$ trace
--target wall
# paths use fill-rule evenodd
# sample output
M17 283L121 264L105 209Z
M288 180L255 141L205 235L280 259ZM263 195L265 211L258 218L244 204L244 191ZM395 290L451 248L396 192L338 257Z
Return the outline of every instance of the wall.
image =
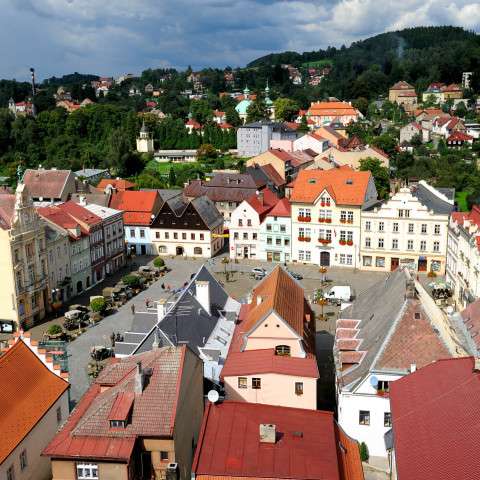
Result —
M232 214L229 233L230 237L230 258L243 258L244 247L247 247L248 251L248 258L257 258L259 251L259 241L260 221L258 213L255 211L247 201L243 201L235 210ZM242 220L242 226L239 226L239 220ZM251 226L248 225L248 220L251 220ZM244 234L247 234L247 239L244 239ZM238 239L234 238L237 233L238 235ZM257 238L253 238L255 234Z
M368 157L377 159L381 162L384 167L389 167L389 159L380 154L375 150L368 147L360 151L342 151L332 147L328 149L320 155L323 157L331 158L339 165L348 165L355 169L359 169L360 164L360 160Z
M234 401L245 401L251 403L257 403L297 408L302 408L315 410L317 407L317 379L309 377L292 376L272 373L266 374L242 375L242 377L246 377L248 388L238 388L238 376L225 377L224 381L227 399ZM303 382L304 395L297 395L295 392L295 382ZM261 389L251 389L252 378L261 378Z
M51 467L49 458L41 456L42 451L52 439L61 425L57 424L57 419L56 412L58 407L61 407L63 423L68 417L69 413L68 394L68 389L52 406L39 422L26 437L0 466L0 479L7 479L7 469L13 464L15 473L15 480L46 480L51 478ZM24 449L27 453L27 466L22 472L20 466L20 454Z
M98 465L99 480L133 480L128 478L128 465L123 463L111 463L93 462L85 461L85 463L93 463ZM52 480L77 480L76 469L76 462L72 461L58 460L52 460Z
M131 247L135 247L132 251L137 255L141 255L141 246L144 245L146 249L146 255L155 255L156 253L151 240L151 231L149 226L133 226L125 225L124 229L125 233L125 240L127 244L127 253L131 252L130 251ZM144 236L141 238L141 231L143 231ZM133 230L134 235L131 234Z
M258 259L266 261L267 259L267 252L277 252L280 254L280 258L279 262L283 263L291 261L292 238L291 231L291 217L277 217L267 216L260 227L259 236L259 248ZM280 232L280 226L285 226L285 232ZM267 237L272 239L271 244L267 244ZM280 239L281 245L276 244L276 239ZM271 230L267 231L267 225L271 225Z
M2 287L0 290L0 318L7 320L19 321L16 309L16 303L15 282L14 278L9 235L7 230L0 229L0 251L3 252L0 256L0 276L2 279Z
M360 442L365 442L369 450L370 456L379 457L386 457L386 453L384 441L384 435L391 427L384 427L384 412L391 412L390 407L390 401L388 397L379 396L376 394L377 390L371 386L369 374L359 387L352 393L345 391L338 396L338 421L345 433ZM365 410L370 412L370 425L359 425L359 410ZM402 377L402 375L395 374L375 373L375 376L380 380L394 381Z

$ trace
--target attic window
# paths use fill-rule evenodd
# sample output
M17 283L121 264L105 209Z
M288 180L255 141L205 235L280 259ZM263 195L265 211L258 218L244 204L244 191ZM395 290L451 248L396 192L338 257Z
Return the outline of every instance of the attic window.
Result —
M348 185L353 185L353 180L351 179L347 179L345 183Z
M126 421L122 420L110 420L110 428L125 428L126 426Z
M422 317L421 316L420 312L415 312L414 317L417 321L418 320Z
M308 183L311 184L316 184L316 180L312 178L308 180Z

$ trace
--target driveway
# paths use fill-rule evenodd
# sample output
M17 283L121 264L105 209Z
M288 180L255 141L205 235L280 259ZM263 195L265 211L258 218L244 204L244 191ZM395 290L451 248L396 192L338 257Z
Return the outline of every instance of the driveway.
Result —
M87 368L90 361L90 350L92 346L100 345L111 346L110 335L114 332L122 333L130 328L133 320L131 308L133 303L137 311L145 311L145 298L153 301L170 296L161 287L162 283L169 285L174 289L182 286L184 282L190 279L191 274L196 272L203 263L199 260L166 259L166 265L172 270L152 284L149 288L143 291L119 308L117 312L105 318L69 344L67 348L71 389L71 400L76 403L89 387L90 381L87 372Z

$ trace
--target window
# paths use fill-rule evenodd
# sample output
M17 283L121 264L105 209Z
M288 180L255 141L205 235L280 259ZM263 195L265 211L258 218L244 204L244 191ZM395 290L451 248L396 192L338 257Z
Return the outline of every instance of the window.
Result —
M200 247L194 247L194 255L202 255L203 251L202 253L202 248ZM214 248L216 248L215 245Z
M169 232L165 232L165 239L169 239Z
M370 256L363 256L363 265L366 266L372 266L372 257Z
M243 240L248 240L248 234L249 233L245 232L243 234Z
M426 242L427 241L423 240L421 241L420 242L420 251L425 251L426 249Z
M343 224L344 223L347 221L347 212L342 210L340 216L340 220Z
M238 226L243 226L243 221L244 220L240 219L238 221Z
M376 267L379 267L384 268L385 266L385 257L376 257Z
M391 412L384 412L384 427L391 427L392 425L391 416Z
M182 240L186 240L187 236L188 235L184 232L182 232Z
M378 391L389 392L389 381L387 380L379 380L377 385L377 389Z
M433 251L435 252L439 252L440 250L440 242L438 241L434 241L433 244Z
M347 222L349 223L353 223L353 213L352 211L348 211L347 214Z
M401 210L398 211L399 217L403 217L403 210L399 209Z
M413 240L408 240L407 243L407 250L413 250Z
M281 233L285 233L286 231L286 226L284 225L280 225L280 231Z
M130 236L131 238L135 238L135 231L134 229L130 229Z
M305 252L303 250L299 250L299 254L298 257L300 261L303 261L305 258Z
M126 424L127 423L123 420L110 420L110 427L113 428L125 428Z
M158 231L156 231L155 234L156 239L160 239L160 232Z
M303 382L295 382L295 394L298 395L303 395Z
M290 244L290 239L286 238L284 240L284 244L285 246L289 246Z
M252 234L252 240L257 240L257 234L258 233L254 232Z
M21 471L25 470L25 469L27 466L27 454L26 450L23 450L20 454L20 467Z
M276 355L285 356L290 356L290 346L286 345L279 345L275 347L275 351Z
M76 468L77 472L77 480L98 480L98 465L89 463L90 464L77 464Z
M360 410L359 413L359 424L362 425L366 425L366 426L370 425L370 411Z
M144 229L140 229L140 238L145 238L145 231Z
M195 233L191 233L191 240L195 240Z
M60 424L62 420L62 414L61 407L58 407L56 410L56 414L57 424Z
M277 246L281 246L281 239L282 241L281 237L276 237L276 244Z
M238 388L245 389L247 388L247 377L238 377Z
M311 218L311 209L305 209L305 217L310 218Z
M392 249L398 249L398 239L393 239L392 242Z
M178 239L178 233L176 232L173 233L173 238L176 239Z
M366 248L370 248L371 246L371 239L370 237L366 237L365 240L365 246Z
M239 233L238 232L234 232L234 238L236 241L239 237Z
M427 224L422 224L421 227L421 232L422 234L426 234L427 232Z
M435 224L434 229L434 234L439 235L440 233L441 226L439 224Z
M311 251L305 251L305 261L311 261Z
M266 224L266 231L272 231L272 225L270 224Z
M382 220L380 223L379 221L379 226L378 230L381 232L385 231L384 230L384 223Z
M272 243L272 237L267 237L267 245L271 245Z
M393 225L393 231L394 233L398 233L399 231L399 224L396 222L394 222Z
M160 457L161 461L168 461L169 459L169 455L167 451L160 451Z
M414 225L413 223L409 223L408 226L408 233L414 233Z
M247 219L247 226L252 226L252 222L251 219Z
M384 240L383 238L379 238L378 241L378 248L384 248Z
M200 240L204 240L204 234L202 233L200 233Z
M340 232L340 240L342 241L346 241L346 231L342 230Z
M371 231L371 221L366 221L365 224L365 231Z
M261 379L259 378L252 378L252 388L255 389L261 389Z
M15 477L14 466L12 465L8 468L7 473L7 477L6 475L7 480L15 480Z

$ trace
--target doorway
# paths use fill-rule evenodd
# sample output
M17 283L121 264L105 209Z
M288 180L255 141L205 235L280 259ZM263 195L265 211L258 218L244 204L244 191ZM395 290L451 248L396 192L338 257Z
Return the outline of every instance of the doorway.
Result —
M396 270L399 266L399 258L391 258L391 271L392 271Z
M419 259L418 262L418 270L419 272L423 272L427 271L427 260L425 259Z
M243 258L248 259L249 255L249 249L246 245L243 249Z
M324 251L323 250L320 254L320 265L323 266L327 267L330 266L330 252Z
M179 256L183 256L184 252L184 248L181 246L177 246L176 249L176 255Z
M142 255L146 255L146 245L142 245L140 246L141 254Z

